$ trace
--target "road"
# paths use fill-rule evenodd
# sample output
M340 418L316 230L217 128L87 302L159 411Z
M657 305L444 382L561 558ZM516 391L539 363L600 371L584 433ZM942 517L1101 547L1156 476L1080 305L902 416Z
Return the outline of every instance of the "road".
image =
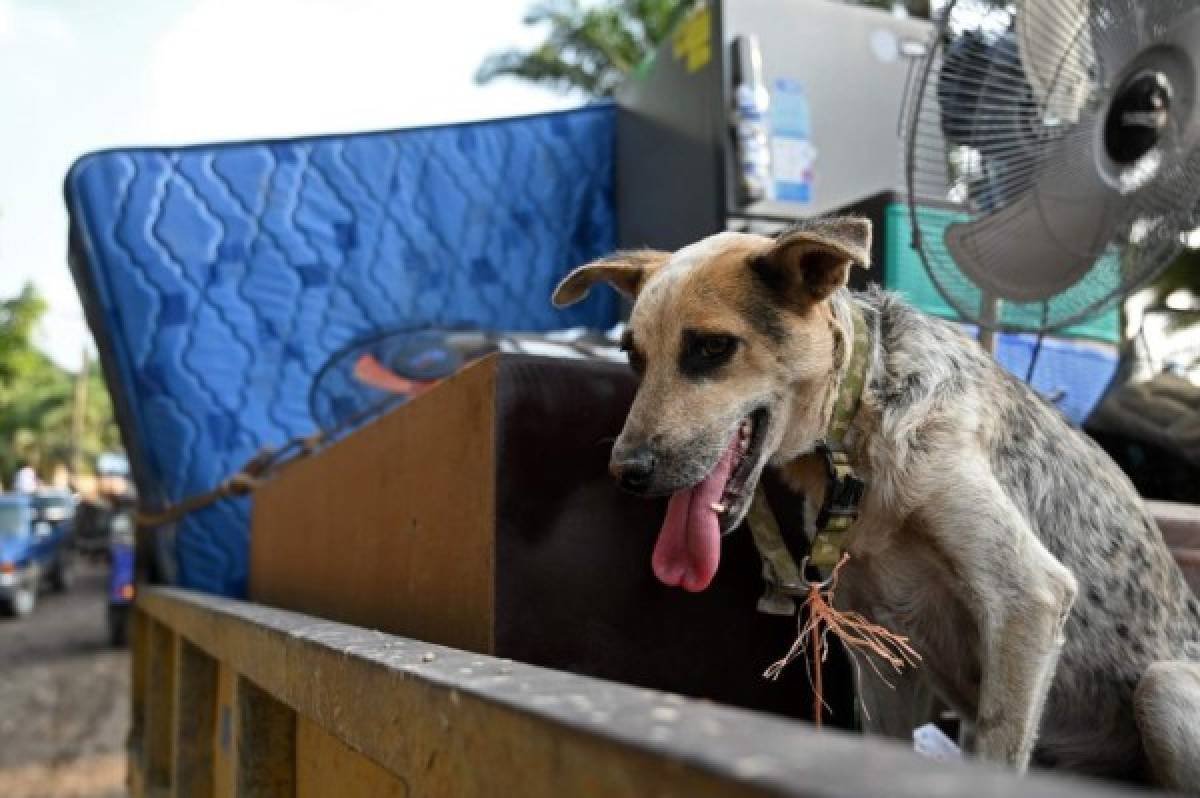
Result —
M77 577L68 594L43 593L32 617L22 620L0 619L0 794L9 798L63 798L71 796L94 798L124 795L124 744L128 729L129 657L127 651L109 648L105 620L105 569L98 565L81 565L76 571Z

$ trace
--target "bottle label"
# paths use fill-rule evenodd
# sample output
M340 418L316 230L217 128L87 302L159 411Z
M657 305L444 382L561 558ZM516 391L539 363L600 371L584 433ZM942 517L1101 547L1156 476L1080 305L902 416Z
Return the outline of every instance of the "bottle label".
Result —
M771 87L770 111L771 129L771 161L775 199L803 203L811 203L815 161L818 154L811 140L811 123L808 100L802 85L797 81L785 78L775 79Z

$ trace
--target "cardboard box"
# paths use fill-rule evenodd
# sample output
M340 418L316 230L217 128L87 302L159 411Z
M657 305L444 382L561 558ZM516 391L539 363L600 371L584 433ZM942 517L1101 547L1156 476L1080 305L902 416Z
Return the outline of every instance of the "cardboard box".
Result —
M620 430L637 384L627 368L617 365L524 356L498 356L480 361L426 394L366 426L308 460L294 465L255 493L250 582L252 600L419 639L519 660L801 717L812 705L803 666L796 665L778 683L762 679L763 669L786 652L796 633L796 619L762 615L754 608L762 589L759 558L745 529L725 538L722 565L712 588L697 596L661 586L651 573L651 553L666 504L621 494L606 471L611 443ZM852 724L849 679L840 660L826 671L826 688L836 724Z

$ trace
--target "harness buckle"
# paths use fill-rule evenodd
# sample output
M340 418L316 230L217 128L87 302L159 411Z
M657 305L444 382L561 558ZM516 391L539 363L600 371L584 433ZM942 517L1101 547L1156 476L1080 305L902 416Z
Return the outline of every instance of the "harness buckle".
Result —
M826 489L824 499L815 520L815 526L818 531L832 530L839 531L846 529L858 518L860 506L867 484L857 475L845 451L834 448L822 441L816 446L816 452L821 456L826 468Z
M836 566L848 544L853 525L857 519L866 484L856 473L845 451L821 441L814 450L821 456L826 468L826 490L824 499L815 519L815 531L810 552L810 563L823 573Z

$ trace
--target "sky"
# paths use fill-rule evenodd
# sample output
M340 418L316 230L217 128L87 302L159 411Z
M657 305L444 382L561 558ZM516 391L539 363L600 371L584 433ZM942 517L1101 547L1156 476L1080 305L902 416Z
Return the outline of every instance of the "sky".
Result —
M539 33L520 24L529 0L112 0L0 0L0 299L15 294L31 280L49 301L50 311L36 338L37 344L63 366L76 369L90 338L66 264L67 225L61 183L72 161L89 151L116 146L176 144L390 128L520 114L575 105L581 101L508 79L477 87L471 78L482 57L493 50L533 43Z

